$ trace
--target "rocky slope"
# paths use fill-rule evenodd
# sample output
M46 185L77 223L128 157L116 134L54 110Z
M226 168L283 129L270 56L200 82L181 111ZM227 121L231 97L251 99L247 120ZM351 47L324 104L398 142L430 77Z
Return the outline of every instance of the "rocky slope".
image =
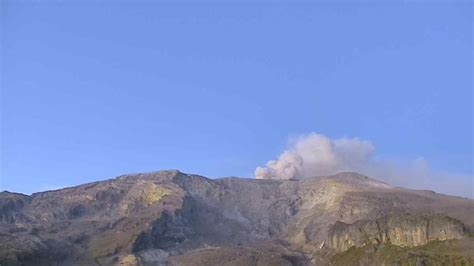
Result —
M391 257L383 253L394 248L401 254L408 249L430 249L433 243L442 242L458 248L452 261L461 260L471 265L474 260L473 250L468 248L473 242L472 233L474 226L474 200L448 196L428 191L409 190L393 187L356 173L341 173L337 175L300 180L262 180L235 178L208 179L201 176L184 174L178 171L161 171L152 173L120 176L114 179L59 190L36 193L30 196L6 192L0 193L0 265L265 265L320 265L356 263L368 264L372 262L403 263L403 255ZM423 254L415 258L424 259Z

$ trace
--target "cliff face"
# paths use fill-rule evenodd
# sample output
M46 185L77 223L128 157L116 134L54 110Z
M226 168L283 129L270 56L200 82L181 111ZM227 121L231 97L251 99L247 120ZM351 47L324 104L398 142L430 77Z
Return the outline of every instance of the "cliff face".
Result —
M204 265L236 265L240 263L275 262L271 265L323 265L332 263L330 254L337 254L349 249L385 243L400 246L420 246L431 241L464 238L469 244L473 239L465 236L464 231L474 225L474 201L430 192L395 188L362 175L347 173L298 181L262 180L235 178L209 179L201 176L184 174L178 171L161 171L152 173L121 176L117 178L54 191L36 193L30 196L6 192L0 193L0 265L49 265L56 264L109 265L121 264L134 265L185 264L191 262ZM232 254L237 260L225 259Z
M370 221L358 221L352 224L348 224L341 222L337 222L332 228L329 234L329 245L340 253L354 247L361 247L372 244L390 244L403 247L411 247L424 245L431 241L440 240L461 239L464 234L464 226L460 221L444 215L434 215L426 216L422 215L400 214L393 214Z

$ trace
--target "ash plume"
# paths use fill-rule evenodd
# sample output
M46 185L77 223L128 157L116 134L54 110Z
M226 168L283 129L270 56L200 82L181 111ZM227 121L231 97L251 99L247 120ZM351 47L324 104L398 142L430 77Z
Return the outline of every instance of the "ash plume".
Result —
M343 171L355 171L362 170L370 161L374 152L374 148L371 142L354 138L344 138L332 140L322 134L313 133L301 136L292 141L290 148L282 153L277 160L268 161L265 167L257 167L255 174L256 178L261 179L298 179L313 176L330 174Z
M431 170L427 161L423 157L402 161L386 159L382 159L375 154L375 148L371 141L355 138L347 138L331 139L323 134L313 133L302 135L290 141L287 149L280 154L277 159L268 161L264 166L260 166L255 169L255 179L302 179L311 177L329 175L345 171L354 171L385 181L393 185L421 189L429 189L451 194L457 194L472 198L474 186L472 173L450 173Z

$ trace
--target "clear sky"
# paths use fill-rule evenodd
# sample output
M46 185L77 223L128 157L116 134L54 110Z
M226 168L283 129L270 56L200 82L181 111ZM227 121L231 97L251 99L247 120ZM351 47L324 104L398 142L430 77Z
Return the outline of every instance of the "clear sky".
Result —
M462 174L451 182L472 185L473 165L473 12L471 1L449 1L408 3L403 1L384 4L367 1L329 4L241 3L224 4L179 2L174 4L145 1L7 1L1 1L1 164L0 189L27 193L114 177L121 174L166 169L178 169L211 177L235 175L251 177L256 166L276 157L286 146L288 137L316 131L331 138L354 137L370 140L376 148L377 156L402 160L425 158L434 170Z

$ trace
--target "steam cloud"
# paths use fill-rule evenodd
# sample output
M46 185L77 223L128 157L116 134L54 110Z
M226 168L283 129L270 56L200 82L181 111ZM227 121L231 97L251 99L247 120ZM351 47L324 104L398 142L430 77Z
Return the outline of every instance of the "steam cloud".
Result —
M374 150L373 146L370 141L361 140L357 138L344 138L333 140L321 134L312 133L308 135L301 136L294 140L289 150L282 153L277 160L272 160L267 163L265 167L257 167L255 174L256 178L261 179L297 179L314 176L331 174L344 171L361 171L370 163Z
M403 162L392 160L383 160L376 157L374 145L370 141L357 138L349 138L331 139L321 134L311 133L296 138L290 141L288 149L279 155L278 159L267 162L265 166L256 168L254 176L258 179L300 179L317 176L323 176L345 171L355 171L387 182L393 185L413 188L430 189L445 193L473 197L473 174L459 174L435 172L430 169L427 161L421 157L414 160Z

